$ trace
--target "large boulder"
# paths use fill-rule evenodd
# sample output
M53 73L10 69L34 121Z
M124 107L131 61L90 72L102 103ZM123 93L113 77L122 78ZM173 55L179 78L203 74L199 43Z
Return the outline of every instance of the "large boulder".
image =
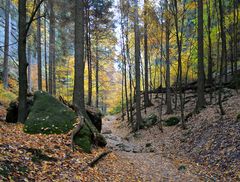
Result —
M156 124L157 122L157 116L156 115L152 113L153 114L148 115L147 117L143 119L143 121L140 126L141 129L150 127Z
M75 122L77 116L76 115L74 111L67 107L58 100L52 96L45 92L37 91L39 92L35 92L34 97L34 103L30 110L29 114L25 122L24 129L25 132L32 134L40 133L45 134L57 134L66 133L72 129Z
M164 125L167 126L173 126L177 125L180 121L181 120L177 117L172 117L168 118L168 119L164 121Z

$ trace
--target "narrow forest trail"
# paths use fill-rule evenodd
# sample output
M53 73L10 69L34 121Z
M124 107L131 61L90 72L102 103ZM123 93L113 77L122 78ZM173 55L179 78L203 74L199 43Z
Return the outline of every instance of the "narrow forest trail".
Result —
M103 121L103 132L108 142L108 147L113 150L113 151L119 159L119 167L122 174L126 170L126 175L135 175L135 179L146 181L202 181L197 174L192 172L191 168L192 166L179 165L179 161L176 160L167 155L162 151L154 151L151 147L149 143L145 146L141 146L131 142L127 140L116 131L118 129L114 125L114 121L116 121L116 116L106 116ZM135 174L127 174L128 170L124 168L124 164L129 164L129 163L133 166Z

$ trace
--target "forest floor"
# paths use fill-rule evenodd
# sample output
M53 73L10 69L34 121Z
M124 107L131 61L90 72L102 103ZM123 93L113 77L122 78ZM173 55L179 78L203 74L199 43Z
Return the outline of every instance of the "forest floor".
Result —
M126 121L121 121L118 116L106 116L103 121L103 132L108 142L107 148L93 148L92 153L88 155L80 150L72 152L70 145L71 141L70 133L59 135L31 135L24 133L22 124L9 124L5 122L1 122L0 127L0 181L111 181L187 181L240 181L240 122L236 120L237 116L240 112L240 97L232 90L225 90L223 105L227 114L221 118L218 107L213 99L213 104L207 107L199 113L190 118L187 124L187 130L182 130L179 125L170 127L163 127L163 132L160 131L158 124L146 129L142 129L136 133L132 133ZM154 106L147 108L147 114L143 111L143 117L152 113L158 114L159 97L153 94L152 99ZM113 150L93 168L88 167L88 163L102 153L109 150ZM194 107L194 97L188 97L191 98L186 105L185 109L186 113L191 112ZM0 107L0 118L4 118L6 111L4 107ZM163 115L163 119L173 116L179 116L179 111L171 115Z
M228 89L224 89L223 104L226 114L221 117L217 101L217 93L213 93L213 102L199 113L192 116L188 121L186 130L182 130L180 125L169 127L163 127L163 133L159 128L159 124L153 126L147 129L143 129L136 133L132 133L126 120L121 121L121 114L117 118L112 116L105 118L105 124L109 127L113 134L119 136L124 140L122 149L128 152L119 152L119 155L133 162L137 172L138 170L145 181L234 181L240 181L240 122L237 118L240 113L240 97L234 90ZM148 108L146 113L142 110L142 116L145 117L150 114L159 114L159 108L160 96L153 94L152 97L153 106ZM190 93L185 96L189 99L185 106L185 115L193 111L195 107L196 99L193 94ZM171 115L163 115L163 120L173 116L180 116L179 108L177 108L175 113ZM130 142L131 147L127 147ZM163 114L166 108L164 106ZM209 101L208 95L206 100Z

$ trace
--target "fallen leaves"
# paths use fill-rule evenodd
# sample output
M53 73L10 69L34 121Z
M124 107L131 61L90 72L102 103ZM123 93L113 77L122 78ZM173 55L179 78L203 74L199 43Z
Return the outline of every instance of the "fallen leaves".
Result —
M124 179L123 175L128 175L134 172L134 168L130 165L131 168L128 173L122 173L121 175L114 173L114 169L118 170L119 164L119 158L113 153L110 154L95 167L93 168L88 168L84 171L80 171L84 167L98 155L107 149L95 148L91 154L87 154L79 150L73 153L70 147L70 134L56 135L41 135L43 134L30 135L23 132L23 124L10 124L2 122L0 126L0 179L4 180L23 181L72 181L103 181L107 179ZM129 167L125 164L123 164L127 168ZM104 171L109 171L109 173L105 173Z

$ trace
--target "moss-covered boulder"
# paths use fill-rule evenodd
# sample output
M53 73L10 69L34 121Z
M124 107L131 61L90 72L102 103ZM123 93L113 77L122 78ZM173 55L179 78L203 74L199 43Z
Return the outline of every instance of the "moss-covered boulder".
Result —
M32 107L30 108L30 112L28 116L26 122L25 120L24 130L26 133L35 134L39 133L46 134L57 134L66 133L72 129L75 122L76 116L75 112L74 112L59 101L47 93L39 91L34 93L34 103Z
M168 119L164 121L164 125L167 126L173 126L177 125L180 121L181 120L177 117L172 117L168 118Z
M144 117L142 124L140 126L141 130L143 128L147 128L152 126L152 125L156 124L157 120L157 116L156 115L152 113L153 114L148 115L145 119Z

